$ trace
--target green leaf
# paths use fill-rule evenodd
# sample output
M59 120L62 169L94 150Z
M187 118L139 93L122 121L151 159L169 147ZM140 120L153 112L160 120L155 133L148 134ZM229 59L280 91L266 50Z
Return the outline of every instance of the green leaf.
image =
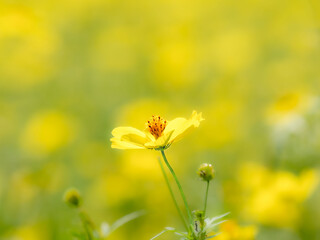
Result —
M145 214L145 211L141 210L143 211L137 211L129 214L119 219L111 225L108 229L106 228L105 227L104 232L103 236L106 237L112 233L114 231L123 225Z
M176 230L174 228L170 227L166 227L165 230L164 230L149 240L152 240L162 235L163 233L168 232L173 232Z

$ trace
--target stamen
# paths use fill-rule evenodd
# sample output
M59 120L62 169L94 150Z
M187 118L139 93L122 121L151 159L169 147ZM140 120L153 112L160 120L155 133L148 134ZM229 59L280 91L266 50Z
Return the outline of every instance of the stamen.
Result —
M163 118L159 116L155 116L153 115L151 119L152 120L147 121L147 126L150 132L156 139L160 137L161 136L163 132L166 127L167 123L167 121L163 119Z

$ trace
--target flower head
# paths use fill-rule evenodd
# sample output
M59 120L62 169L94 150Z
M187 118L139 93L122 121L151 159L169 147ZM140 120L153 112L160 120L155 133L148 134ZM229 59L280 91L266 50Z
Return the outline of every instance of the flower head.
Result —
M203 179L201 180L208 181L209 181L213 179L215 175L213 166L212 165L207 163L202 163L204 164L201 164L198 171L198 175Z
M147 130L157 139L161 136L167 125L167 121L162 118L163 117L157 116L152 116L152 118L151 120L147 122Z
M146 124L146 129L142 131L132 127L119 127L115 128L112 132L113 138L111 138L112 145L111 146L112 148L125 149L156 149L156 150L168 148L172 143L180 140L186 133L195 128L199 126L201 121L204 120L201 113L194 111L190 119L180 118L173 119L172 121L168 121L164 119L160 116L153 116Z
M78 208L79 207L81 206L82 200L81 196L77 189L71 188L66 191L64 195L64 200L69 206Z

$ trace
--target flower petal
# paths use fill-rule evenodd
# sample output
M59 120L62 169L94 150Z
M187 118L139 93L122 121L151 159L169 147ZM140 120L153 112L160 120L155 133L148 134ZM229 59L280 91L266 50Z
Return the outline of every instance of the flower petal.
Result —
M202 118L202 113L199 113L199 114L195 111L193 111L191 118L187 120L188 119L182 118L177 118L169 122L165 130L165 132L168 131L174 131L169 141L171 143L174 141L179 141L182 137L195 128L199 126L201 121L205 119Z
M112 142L111 146L112 148L121 149L145 149L145 147L130 142L122 141L116 138L111 138L111 142Z
M145 133L135 128L131 127L120 127L116 128L112 131L112 135L115 137L111 139L112 143L112 147L115 148L126 149L126 148L130 149L135 148L144 148L144 144L149 141Z
M169 121L167 126L166 127L164 131L164 133L172 131L176 131L174 130L181 128L182 125L183 127L188 120L184 118L176 118L171 121Z
M157 139L156 140L147 142L145 145L146 148L154 149L167 146L172 135L174 131L170 131L172 132L167 132Z

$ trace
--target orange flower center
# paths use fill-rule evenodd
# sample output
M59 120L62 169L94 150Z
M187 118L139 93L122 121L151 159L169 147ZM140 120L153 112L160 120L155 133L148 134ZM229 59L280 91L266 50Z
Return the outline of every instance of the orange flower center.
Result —
M150 119L147 123L147 127L150 133L157 139L161 136L163 132L167 125L167 121L162 118L163 117L157 116L152 116L151 121Z

